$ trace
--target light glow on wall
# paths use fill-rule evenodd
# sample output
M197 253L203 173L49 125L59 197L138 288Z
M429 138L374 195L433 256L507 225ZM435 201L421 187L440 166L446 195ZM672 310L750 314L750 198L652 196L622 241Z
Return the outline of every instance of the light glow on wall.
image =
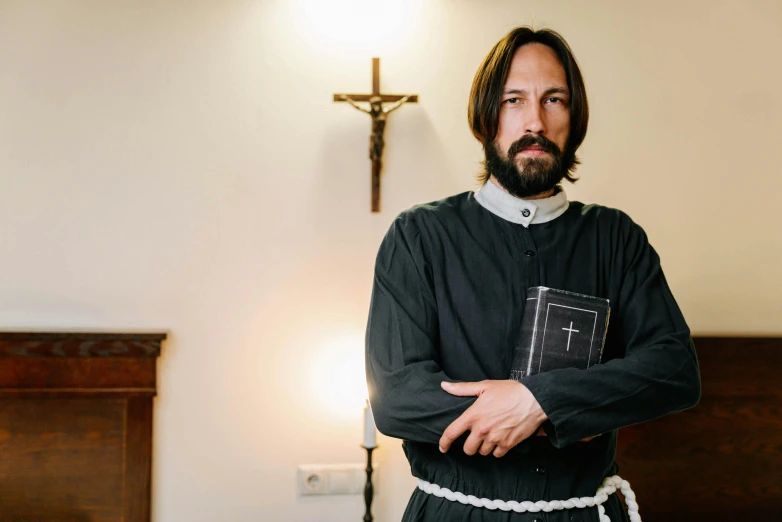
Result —
M419 12L421 3L411 0L297 0L296 5L295 20L300 24L299 29L301 35L305 37L310 36L317 40L326 40L353 49L361 49L375 53L386 51L408 39L413 32L414 26L419 17L415 15Z
M364 337L360 332L336 337L320 347L313 358L310 373L311 395L324 413L332 417L352 420L361 414L367 397L364 362Z

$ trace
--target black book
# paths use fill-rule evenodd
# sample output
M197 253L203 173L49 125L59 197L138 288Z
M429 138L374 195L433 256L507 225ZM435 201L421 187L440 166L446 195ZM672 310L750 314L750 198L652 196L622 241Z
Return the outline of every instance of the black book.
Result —
M528 290L528 295L522 320L520 338L516 348L510 379L519 380L526 376L555 369L572 367L582 369L588 368L600 362L610 313L609 300L545 287L533 287Z

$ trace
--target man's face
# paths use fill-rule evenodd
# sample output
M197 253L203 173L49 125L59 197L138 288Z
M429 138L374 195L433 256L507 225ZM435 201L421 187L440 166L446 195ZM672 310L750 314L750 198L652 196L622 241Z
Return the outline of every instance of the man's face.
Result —
M494 141L494 150L487 150L487 169L509 192L518 197L527 197L552 189L561 180L565 173L562 164L562 155L568 140L570 125L569 93L565 71L554 51L546 45L534 43L522 46L515 52L502 94L497 134ZM503 172L495 172L502 163L506 164Z

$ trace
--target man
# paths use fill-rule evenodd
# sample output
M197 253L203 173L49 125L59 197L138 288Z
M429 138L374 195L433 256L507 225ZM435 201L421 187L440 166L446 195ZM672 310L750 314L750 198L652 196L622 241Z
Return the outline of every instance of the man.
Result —
M492 49L476 73L470 96L469 121L475 136L483 143L486 158L482 189L413 208L397 217L383 241L377 259L367 334L366 366L371 403L379 431L401 439L414 476L434 485L481 499L536 502L594 496L604 478L618 472L614 461L617 429L691 407L700 399L700 376L690 332L670 292L656 254L642 229L620 210L568 201L559 183L564 178L575 182L576 152L587 131L588 105L581 73L568 45L556 32L522 27L511 32ZM610 299L611 315L601 363L586 370L566 368L528 376L519 382L508 379L528 288L543 286ZM414 492L404 516L404 521L598 521L596 507L536 513L492 510L437 497L419 488ZM602 505L613 522L626 519L616 494Z

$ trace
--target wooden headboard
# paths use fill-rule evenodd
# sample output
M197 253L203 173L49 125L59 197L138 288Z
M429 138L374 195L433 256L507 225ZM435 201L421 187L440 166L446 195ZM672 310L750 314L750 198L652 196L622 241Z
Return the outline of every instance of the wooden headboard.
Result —
M703 392L700 403L693 409L619 431L617 457L621 476L630 482L638 497L641 516L645 522L711 522L745 520L756 522L782 520L782 363L782 338L720 337L694 337L700 366Z
M0 332L0 521L9 522L150 522L150 510L153 400L156 393L156 363L165 334L55 333Z

